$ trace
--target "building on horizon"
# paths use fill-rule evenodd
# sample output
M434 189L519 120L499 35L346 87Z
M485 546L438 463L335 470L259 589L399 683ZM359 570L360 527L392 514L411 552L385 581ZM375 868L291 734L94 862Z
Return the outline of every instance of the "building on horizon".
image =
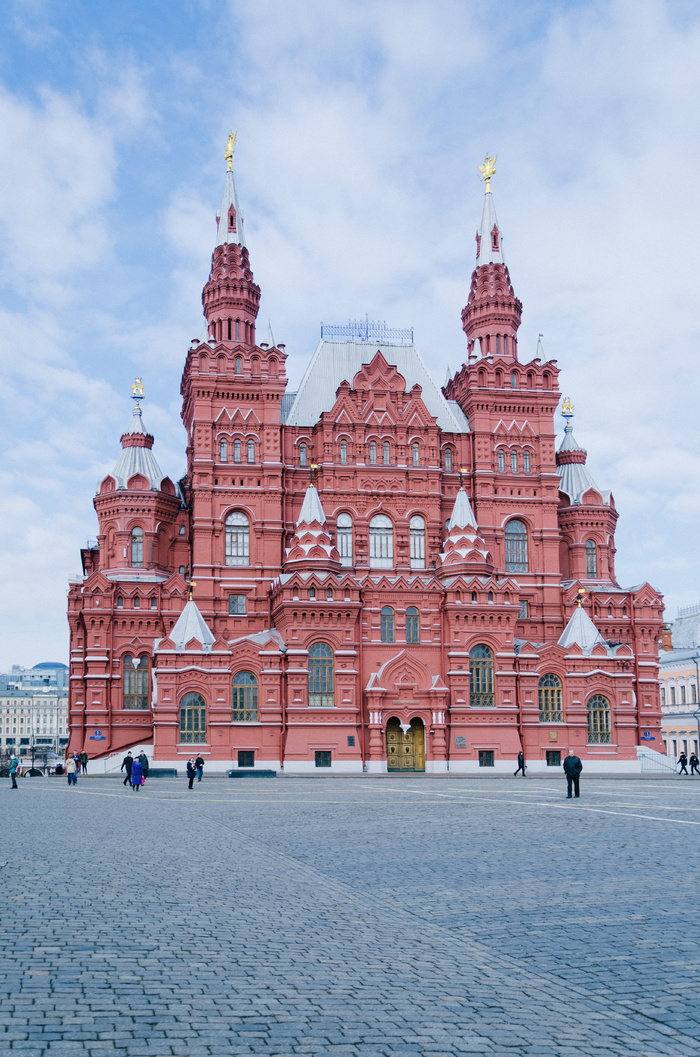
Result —
M564 402L565 436L557 449L555 438L559 368L538 349L534 360L520 361L517 342L522 308L506 267L493 199L490 158L482 168L486 184L474 269L461 321L465 335L464 362L442 388L433 380L410 332L362 322L324 328L297 392L287 392L285 345L255 336L260 290L253 277L229 152L217 238L202 299L207 330L186 352L181 389L187 444L187 473L176 483L160 470L138 398L113 471L102 481L94 501L99 524L97 545L82 550L84 575L69 585L71 748L111 760L130 746L144 746L157 763L182 768L189 755L201 752L210 771L261 766L298 774L400 771L511 773L521 747L531 771L557 769L570 746L583 758L587 771L638 771L641 750L661 749L657 646L663 619L662 597L647 583L623 589L615 577L615 503L591 476L585 450L573 436L571 401Z
M698 689L700 682L700 604L679 608L676 620L664 629L660 657L659 672L662 718L662 735L668 757L676 762L681 752L700 754L700 719Z

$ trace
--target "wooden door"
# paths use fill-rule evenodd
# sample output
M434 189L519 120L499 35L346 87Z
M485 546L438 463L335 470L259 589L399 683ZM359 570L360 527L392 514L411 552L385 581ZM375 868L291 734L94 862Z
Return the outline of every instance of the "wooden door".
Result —
M414 718L409 729L404 733L397 718L393 718L388 721L386 733L387 765L388 771L425 771L425 746L424 727L422 721L418 718Z

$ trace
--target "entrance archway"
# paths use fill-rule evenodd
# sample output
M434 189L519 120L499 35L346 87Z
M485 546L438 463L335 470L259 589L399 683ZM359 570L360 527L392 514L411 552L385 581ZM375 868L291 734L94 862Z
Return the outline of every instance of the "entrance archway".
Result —
M398 718L393 717L387 722L386 735L387 765L388 771L425 771L425 731L423 721L418 717L413 718L408 729L404 731Z

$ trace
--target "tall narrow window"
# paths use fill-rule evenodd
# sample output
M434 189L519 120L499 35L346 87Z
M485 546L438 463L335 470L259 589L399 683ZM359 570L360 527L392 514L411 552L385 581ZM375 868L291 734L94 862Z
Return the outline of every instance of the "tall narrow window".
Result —
M413 515L410 520L410 530L409 534L410 542L410 566L414 569L424 569L426 552L425 541L425 523L423 518L417 515Z
M247 463L255 463L255 444L252 439L247 441Z
M247 566L250 562L250 526L248 518L244 513L235 510L226 517L226 549L225 560L227 566Z
M129 710L148 709L149 705L149 657L145 653L136 658L129 654L124 655L122 665L122 707Z
M529 452L523 452L523 472L528 475L531 471L531 456Z
M241 671L234 676L232 686L232 721L237 722L258 722L258 682L254 674L248 671Z
M414 442L412 445L412 464L415 468L420 465L420 449L418 443Z
M469 656L470 680L470 706L475 707L494 707L494 671L493 654L490 648L482 644L478 644L471 649Z
M342 513L338 515L336 523L336 544L340 557L341 565L347 567L351 567L353 563L352 519L348 513Z
M419 613L417 607L409 607L406 611L406 640L407 644L415 644L420 642L420 632Z
M371 568L393 568L393 523L387 515L377 515L371 519L369 527L369 563Z
M505 550L506 572L528 572L528 561L527 530L525 524L516 518L507 523L505 531Z
M234 463L241 463L241 442L238 438L234 440L233 449L233 459Z
M538 694L539 716L540 722L563 722L562 707L562 685L560 680L556 675L549 673L541 677L538 684Z
M206 704L203 697L197 693L191 692L184 695L180 703L180 743L187 744L201 744L206 743Z
M588 744L607 744L611 743L610 718L610 707L608 699L602 695L596 694L591 697L587 703L588 717Z
M139 527L135 527L131 533L131 567L143 567L144 547L143 530Z
M586 561L586 576L592 578L597 578L597 550L595 542L591 540L588 540L585 547Z
M510 458L511 473L518 473L518 457L516 451L511 451Z
M450 448L446 448L444 454L444 467L446 472L452 472L452 452Z
M499 450L497 453L497 463L499 472L505 472L505 454L503 450Z
M383 462L386 466L390 464L390 445L388 441L383 441Z
M228 443L226 438L222 438L219 443L219 456L220 462L228 462Z
M236 356L234 363L234 372L238 375L242 373L242 359L240 356ZM238 341L238 329L239 325L236 322L236 338Z
M346 440L341 440L340 445L340 463L344 465L348 463L348 446Z
M309 707L332 707L334 703L333 658L332 650L326 643L320 642L311 646L308 658L308 701Z
M395 640L395 624L394 611L390 606L386 606L381 609L380 617L381 619L381 641L384 643L393 643Z
M302 442L299 446L299 465L306 468L308 461L308 451L306 443Z
M518 386L518 377L517 372L511 372L511 388L516 389Z
M375 441L371 441L369 445L369 458L370 464L375 465L377 462L377 445Z

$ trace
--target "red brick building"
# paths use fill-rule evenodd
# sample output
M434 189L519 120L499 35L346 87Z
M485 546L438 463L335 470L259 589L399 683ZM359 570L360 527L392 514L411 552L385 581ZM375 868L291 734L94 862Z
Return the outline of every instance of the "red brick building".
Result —
M297 393L287 393L284 346L255 338L260 290L253 279L230 162L211 270L202 295L208 339L193 341L186 355L181 389L188 440L186 476L175 485L159 468L138 402L117 463L94 499L99 523L98 547L82 551L85 576L70 586L71 667L70 698L71 747L110 759L140 744L162 765L182 768L189 755L202 753L210 772L249 766L318 773L399 770L470 773L488 767L510 774L521 746L531 770L555 767L570 746L584 759L587 770L638 770L638 746L661 747L656 648L662 624L662 599L648 584L622 590L614 577L616 509L611 495L597 488L572 433L570 404L564 402L565 438L556 451L555 420L560 394L555 361L520 362L516 343L521 311L506 265L488 177L474 271L461 323L466 336L464 364L442 389L434 383L409 333L364 325L326 328Z

